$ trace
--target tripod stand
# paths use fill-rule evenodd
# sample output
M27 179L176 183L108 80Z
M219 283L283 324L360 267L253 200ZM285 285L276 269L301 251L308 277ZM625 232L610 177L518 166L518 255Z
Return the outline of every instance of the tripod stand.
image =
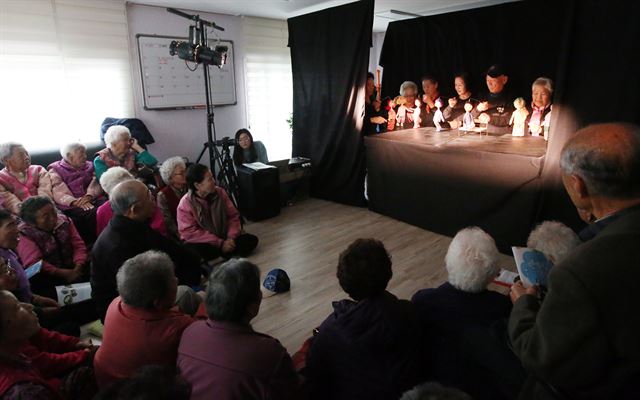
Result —
M211 100L209 63L203 63L207 120L207 141L204 145L196 161L198 164L208 149L209 162L211 171L216 178L216 183L225 190L237 208L238 188L235 170L230 154L229 146L234 142L227 138L217 141L215 127L213 107ZM194 21L197 26L190 26L189 43L192 52L188 52L181 57L195 58L199 64L204 59L211 61L211 49L207 49L207 35L205 26L209 26L219 30L225 30L212 22L206 21L195 15L191 15L175 9L167 8L167 11ZM222 147L222 152L218 151L218 146Z

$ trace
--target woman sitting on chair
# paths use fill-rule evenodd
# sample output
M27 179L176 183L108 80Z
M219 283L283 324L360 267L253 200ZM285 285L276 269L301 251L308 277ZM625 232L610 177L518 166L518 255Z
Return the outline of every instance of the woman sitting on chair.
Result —
M189 191L181 198L177 211L177 221L180 238L192 247L204 260L209 261L221 256L228 257L235 255L245 256L252 252L258 244L258 238L252 234L242 233L241 227L240 214L228 196L224 189L217 186L212 173L208 167L199 164L190 165L186 172L186 178Z
M235 133L235 143L233 155L234 165L239 166L245 163L261 162L265 164L268 163L268 158L266 149L263 143L259 141L254 141L251 132L245 128L242 128Z

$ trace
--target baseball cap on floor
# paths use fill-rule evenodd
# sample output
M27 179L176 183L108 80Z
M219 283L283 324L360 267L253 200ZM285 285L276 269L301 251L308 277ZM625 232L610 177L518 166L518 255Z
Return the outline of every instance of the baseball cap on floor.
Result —
M264 280L263 285L267 290L277 293L281 293L286 292L290 290L290 280L286 272L281 269L277 268L268 272Z

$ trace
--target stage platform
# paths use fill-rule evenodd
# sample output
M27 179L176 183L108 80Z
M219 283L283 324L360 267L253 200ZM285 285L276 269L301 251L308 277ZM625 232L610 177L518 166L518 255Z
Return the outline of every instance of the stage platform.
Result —
M433 231L451 236L464 227L474 225L481 227L494 236L501 250L507 252L511 245L522 245L531 229L547 142L541 137L514 137L509 134L501 135L451 130L436 132L435 128L419 128L389 132L365 138L368 174L368 188L369 206L371 210Z

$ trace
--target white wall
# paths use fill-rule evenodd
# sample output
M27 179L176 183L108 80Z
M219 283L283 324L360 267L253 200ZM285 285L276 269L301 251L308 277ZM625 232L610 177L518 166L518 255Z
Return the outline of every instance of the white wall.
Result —
M387 32L374 32L372 36L372 46L370 49L369 63L369 67L368 71L376 74L376 69L378 66L381 51L384 40L385 34ZM381 76L382 79L382 73Z
M129 37L134 92L135 116L144 122L156 140L148 149L161 161L173 155L187 156L191 161L195 161L207 137L206 110L145 110L144 106L136 34L150 34L185 37L188 35L189 20L167 12L165 8L132 4L128 3L127 10ZM240 17L189 11L184 10L191 14L199 14L203 19L214 22L226 30L220 33L221 39L234 41L234 54L237 105L219 106L214 109L216 130L218 139L226 136L233 137L237 130L246 125L245 89L243 60L244 56L242 29ZM197 72L202 73L200 65Z

